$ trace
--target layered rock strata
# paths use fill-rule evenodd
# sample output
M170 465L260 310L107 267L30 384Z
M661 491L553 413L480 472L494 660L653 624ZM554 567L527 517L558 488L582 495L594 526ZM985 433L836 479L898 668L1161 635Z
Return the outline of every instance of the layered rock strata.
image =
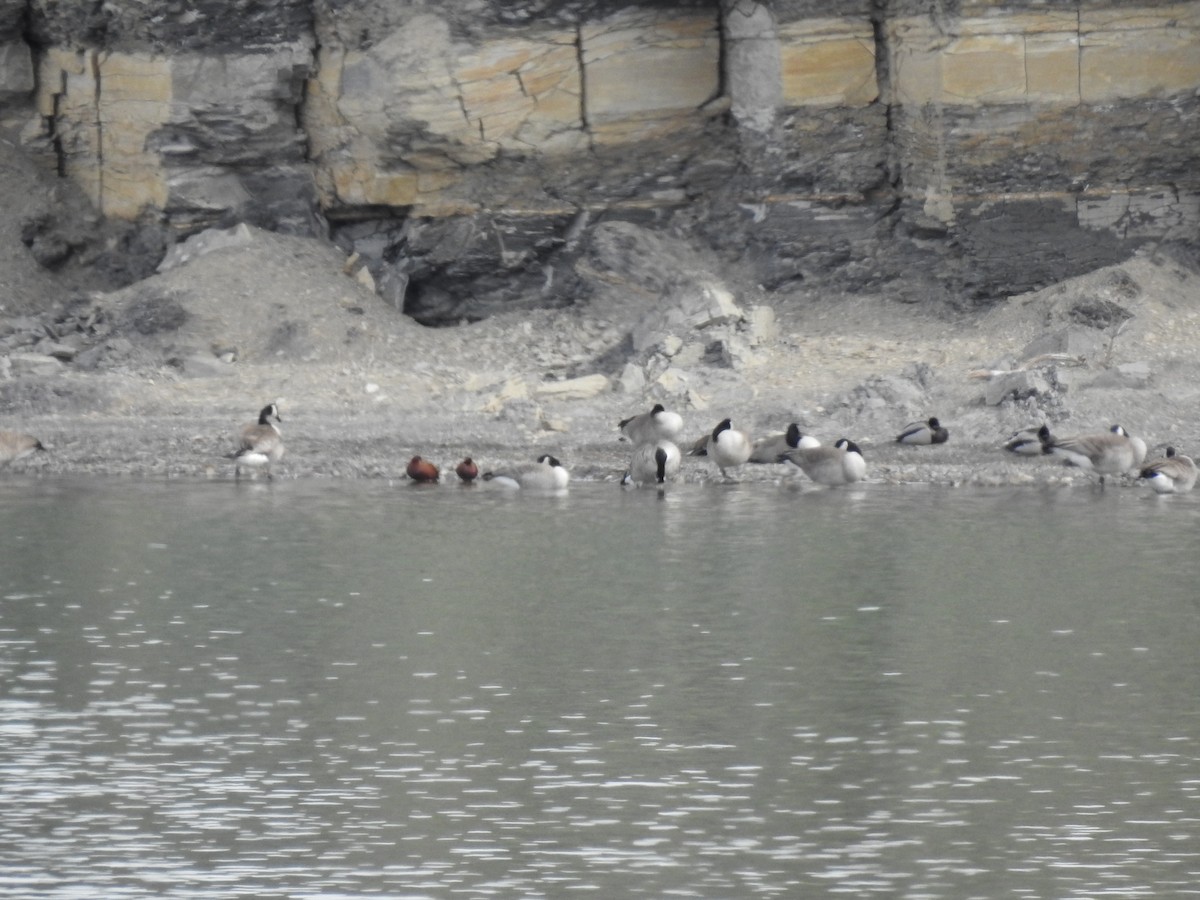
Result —
M963 301L1015 292L1122 258L1145 241L1195 240L1200 223L1200 2L1072 3L885 0L709 0L631 3L554 0L341 3L307 0L92 5L74 0L0 0L0 121L85 191L105 217L160 222L180 235L241 220L288 233L325 232L365 260L381 295L425 322L452 322L520 304L552 306L578 301L581 250L598 222L624 218L701 238L767 288L828 278L849 287L877 287L903 275L909 291ZM927 289L911 288L913 271L925 273Z

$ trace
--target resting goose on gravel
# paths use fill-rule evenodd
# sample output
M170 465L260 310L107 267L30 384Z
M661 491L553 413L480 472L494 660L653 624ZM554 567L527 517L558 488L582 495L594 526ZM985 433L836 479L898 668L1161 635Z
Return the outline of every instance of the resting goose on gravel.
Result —
M1062 438L1047 437L1043 442L1043 454L1061 457L1066 464L1097 473L1100 477L1100 484L1104 485L1106 475L1123 473L1138 465L1139 450L1144 457L1144 443L1134 441L1120 425L1113 425L1109 432Z
M896 443L920 445L927 445L944 443L948 440L949 434L948 429L942 426L936 417L932 417L925 421L909 423L895 439Z
M623 436L636 446L661 440L674 441L682 431L683 423L681 416L675 412L667 411L662 404L658 402L648 412L619 421L619 428Z
M662 440L655 443L645 443L635 448L630 461L629 467L622 480L623 485L633 484L639 487L646 484L664 485L667 480L672 479L678 474L681 464L681 454L679 449L673 442Z
M773 435L759 440L754 444L752 452L748 462L757 464L764 463L777 463L780 455L790 450L815 447L820 446L820 442L817 438L802 433L797 423L791 423L784 434Z
M0 465L8 465L39 451L46 452L46 447L34 436L24 433L12 431L0 431Z
M1194 487L1198 472L1196 464L1190 457L1178 454L1174 447L1166 447L1164 456L1151 462L1141 470L1140 477L1146 480L1157 493L1178 493L1190 491Z
M716 464L723 478L728 478L727 470L739 467L747 462L752 452L752 444L746 434L731 427L731 418L724 418L714 429L706 441L706 455Z
M417 455L412 457L406 468L406 475L414 481L420 483L436 483L439 479L440 471L434 463Z
M510 469L484 473L483 479L506 487L548 491L566 490L569 482L569 473L557 458L547 454L537 457L536 463L519 466Z
M786 452L779 457L779 462L788 462L798 467L813 481L819 484L834 486L854 483L863 480L866 470L865 461L857 444L845 438L841 438L831 447L820 446L811 448L800 448Z
M1003 446L1004 450L1018 455L1037 456L1042 455L1044 442L1053 439L1047 425L1043 424L1039 429L1027 428L1013 433Z
M280 430L275 423L282 421L277 405L271 402L261 410L257 423L248 424L242 431L239 449L229 457L235 461L235 480L240 478L241 467L263 468L269 480L273 478L270 467L282 457L285 451Z

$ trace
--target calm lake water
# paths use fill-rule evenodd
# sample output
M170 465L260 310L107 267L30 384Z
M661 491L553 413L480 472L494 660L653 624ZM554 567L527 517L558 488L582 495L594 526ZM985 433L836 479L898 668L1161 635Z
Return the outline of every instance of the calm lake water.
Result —
M664 495L579 483L564 498L465 488L326 482L259 484L32 480L0 478L0 897L340 898L747 897L1063 898L1200 896L1200 495L1158 499L1145 490L866 488L805 492L768 485L682 485Z

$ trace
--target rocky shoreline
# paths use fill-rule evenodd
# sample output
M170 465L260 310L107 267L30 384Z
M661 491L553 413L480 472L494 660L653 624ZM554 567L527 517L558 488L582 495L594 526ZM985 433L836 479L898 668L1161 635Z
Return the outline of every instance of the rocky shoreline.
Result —
M35 433L51 450L13 465L4 478L79 476L232 480L236 434L264 401L279 399L287 454L275 470L277 479L373 479L403 484L405 464L414 453L432 459L448 474L459 459L470 454L486 471L553 453L571 470L574 481L618 483L631 453L616 423L660 400L685 417L684 449L727 415L755 438L783 430L792 420L827 444L846 435L861 445L868 464L867 484L1014 486L1094 485L1096 478L1047 458L1020 458L1000 449L1011 432L1046 421L1060 434L1103 431L1116 421L1147 441L1152 458L1170 444L1185 452L1200 443L1200 425L1186 416L1196 394L1198 363L1190 352L1200 312L1196 273L1178 264L1141 260L1011 302L976 321L931 320L882 301L844 300L864 323L807 323L807 332L781 332L759 341L738 367L699 361L631 389L622 385L622 372L545 378L545 361L566 372L565 352L590 326L579 323L580 311L549 312L534 330L526 316L425 333L432 345L407 365L379 359L247 364L231 362L221 374L196 374L171 363L137 371L76 371L62 360L50 371L8 369L0 386L5 426ZM1098 303L1097 286L1146 282L1125 304L1132 312L1122 325L1041 327L1059 311ZM952 434L945 445L898 446L893 439L905 422L937 414ZM746 465L736 473L737 482L813 486L787 465ZM679 480L689 484L721 481L714 464L686 455ZM777 316L780 329L802 326L782 311ZM471 346L492 348L467 367ZM1131 475L1109 485L1143 486ZM1018 325L1035 320L1031 341ZM653 353L638 373L656 371Z
M203 234L176 247L156 274L118 290L86 290L41 273L24 283L25 300L0 318L0 428L34 433L53 449L5 470L3 478L78 475L232 479L231 453L239 430L268 401L280 403L287 454L276 470L278 478L374 478L402 482L407 459L418 453L446 468L470 454L485 468L527 461L546 451L562 459L577 481L617 482L631 449L618 439L617 422L661 402L685 417L685 445L726 417L756 438L796 424L826 443L849 436L865 451L869 483L971 485L1088 484L1094 478L1044 460L1017 459L999 449L1010 433L1046 422L1058 434L1101 432L1118 423L1145 440L1153 457L1170 445L1193 455L1200 446L1200 422L1193 417L1200 391L1200 265L1177 248L1149 253L979 310L947 304L901 302L900 293L836 294L802 286L767 292L680 240L623 222L596 227L578 275L586 289L572 307L515 311L445 328L423 327L387 304L338 248L320 241L242 227ZM950 442L932 447L897 447L892 441L904 425L934 415L950 428ZM704 483L718 477L711 462L685 457L681 479ZM743 467L742 482L778 482L787 470L768 465Z

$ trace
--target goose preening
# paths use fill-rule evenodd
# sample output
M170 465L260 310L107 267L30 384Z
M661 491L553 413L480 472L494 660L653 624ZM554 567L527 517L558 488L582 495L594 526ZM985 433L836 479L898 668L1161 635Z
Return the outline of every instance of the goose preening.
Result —
M623 436L636 446L661 440L674 441L682 431L683 421L679 414L669 411L660 403L656 403L649 412L638 415L622 420L618 426Z
M673 442L661 440L654 443L645 443L635 448L628 468L621 483L639 486L650 484L661 486L676 476L680 470L681 460L680 450Z
M771 435L755 442L748 462L757 464L770 463L777 463L780 455L790 450L820 446L820 441L815 437L802 433L797 423L791 423L784 434Z
M1066 464L1099 474L1100 485L1104 485L1106 475L1123 473L1137 466L1140 456L1144 458L1144 442L1132 439L1120 425L1114 425L1108 432L1061 438L1055 438L1049 435L1042 441L1044 454L1062 458Z
M866 473L865 461L857 444L845 438L840 438L832 447L822 446L790 450L779 457L779 462L788 462L798 467L813 481L819 484L834 486L854 483L862 480Z
M272 479L271 466L283 456L285 451L279 427L276 423L282 420L276 403L270 403L261 410L257 422L249 424L242 429L240 447L228 457L235 461L235 480L239 479L243 467L264 469L268 479Z
M920 445L927 445L944 443L948 440L949 432L939 421L936 417L931 417L925 421L909 423L895 439L896 443Z
M556 457L544 453L533 463L486 473L482 476L484 480L508 487L547 491L556 491L565 490L568 486L570 478L568 471Z
M1190 457L1177 453L1174 447L1168 446L1163 457L1154 460L1141 469L1140 476L1158 493L1180 493L1192 490L1197 479L1198 470L1196 464Z
M20 432L0 430L0 466L6 466L12 463L25 458L36 452L45 452L47 448L34 436Z
M732 428L731 419L725 417L714 429L706 441L706 455L716 464L723 478L728 478L728 469L739 467L747 462L752 452L752 444L745 433Z

